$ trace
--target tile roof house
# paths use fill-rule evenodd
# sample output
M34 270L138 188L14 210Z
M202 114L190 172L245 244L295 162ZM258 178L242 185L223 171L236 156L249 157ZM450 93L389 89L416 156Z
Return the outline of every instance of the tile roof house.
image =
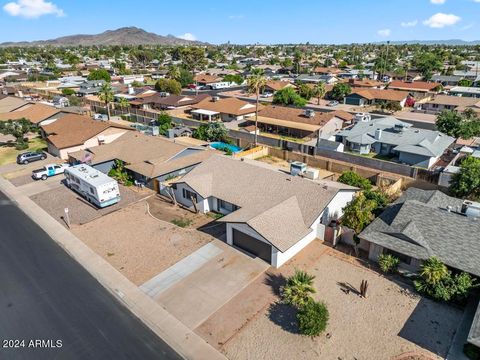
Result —
M128 127L108 121L97 121L85 116L73 114L68 114L48 124L40 126L43 134L47 141L48 147L48 152L63 159L67 159L69 153L95 146L102 144L108 144L127 132L132 131L136 131L132 128Z
M474 106L478 103L480 106L480 99L476 98L468 97L463 97L447 95L436 95L431 99L421 104L422 109L429 112L438 113L444 110L456 110L463 109Z
M145 110L152 109L164 110L169 109L173 109L180 108L196 104L206 99L210 99L210 95L206 94L192 95L178 95L162 96L158 93L151 95L143 96L129 102L132 106L141 108Z
M112 142L108 144L86 148L69 154L69 163L76 163L86 162L93 167L107 174L113 166L115 160L121 160L126 164L126 168L134 175L135 180L141 181L149 187L158 189L158 183L173 177L185 174L203 161L211 156L216 152L203 147L182 145L161 137L148 136L137 132L127 132Z
M336 141L344 143L345 147L352 151L362 154L369 154L372 150L376 153L381 155L394 157L398 158L399 162L429 169L440 157L449 146L454 143L455 139L437 131L415 128L413 128L411 124L403 122L393 117L382 117L375 119L367 119L367 121L360 121L349 127L342 130L336 134Z
M219 76L203 74L198 74L194 77L194 81L200 86L206 86L221 82L223 78Z
M328 181L313 181L289 175L279 171L257 165L254 161L238 160L219 155L215 155L206 160L172 185L176 200L183 205L204 213L212 211L224 214L218 221L226 223L228 244L238 247L263 259L276 267L280 266L316 238L324 239L325 229L333 218L341 217L343 208L352 198L357 189L339 183Z
M217 99L215 96L210 99L206 99L198 103L191 106L192 109L191 114L194 119L211 121L214 120L220 120L227 122L237 120L241 120L246 116L255 114L255 105L245 101L235 98L231 98ZM263 108L259 105L259 109Z
M20 98L12 96L4 96L4 97L0 99L0 113L5 113L20 109L24 106L28 104L26 101Z
M287 87L291 87L296 88L296 86L292 83L287 81L273 80L268 80L262 90L262 94L266 93L270 93L274 94L276 91L281 90Z
M402 107L404 107L409 94L408 92L392 90L384 89L378 89L370 88L366 89L362 88L354 88L351 93L344 98L344 103L350 105L361 106L378 104L378 103L386 101L389 102L396 102Z
M354 116L349 113L344 111L323 112L272 105L266 106L258 113L258 126L260 130L264 132L301 138L314 138L321 134L323 138L328 138L338 130L343 128L345 122L351 122ZM254 118L248 118L249 122L246 124L254 125Z
M419 100L430 96L436 93L442 89L442 84L435 82L415 81L409 82L397 80L393 80L388 85L388 89L402 91L406 91L410 94L415 98Z
M64 110L48 105L43 104L39 103L31 103L21 107L20 109L9 112L4 113L0 113L0 121L10 120L16 120L24 118L28 120L33 124L37 125L46 124L53 121L58 118L67 114Z

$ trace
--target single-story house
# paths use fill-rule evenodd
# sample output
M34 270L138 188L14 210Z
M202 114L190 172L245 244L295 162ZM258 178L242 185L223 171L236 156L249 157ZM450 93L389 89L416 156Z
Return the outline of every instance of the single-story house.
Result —
M479 98L465 97L446 95L436 95L431 99L421 104L421 109L430 112L438 113L444 110L456 110L459 108L461 108L473 106L480 102Z
M63 116L69 114L62 109L52 106L39 103L29 103L22 107L18 110L13 111L4 113L0 113L0 121L11 120L18 120L24 118L28 120L33 124L38 126L43 125L50 123Z
M434 256L438 258L448 266L480 277L480 243L477 238L480 231L480 221L474 216L470 216L469 210L480 204L474 203L451 197L437 190L424 190L416 188L408 188L397 201L387 207L385 211L360 233L359 237L368 247L370 261L377 261L380 254L385 253L390 253L398 257L401 262L401 267L413 271L418 271L422 261Z
M193 118L198 120L213 121L220 120L226 122L238 120L242 120L248 116L254 115L256 108L254 104L235 98L230 98L218 99L216 96L211 98L202 100L198 103L191 106L192 110L190 112ZM259 105L259 109L263 108Z
M457 86L450 89L449 92L450 95L466 97L480 98L480 87L471 87Z
M315 75L301 74L295 79L298 81L304 83L316 83L323 82L326 84L334 84L338 82L339 81L337 77L332 75Z
M454 143L455 139L438 131L415 128L411 124L403 122L390 116L373 119L368 119L368 121L360 121L349 127L342 130L336 134L336 141L343 143L348 150L362 154L369 154L372 150L377 154L397 158L399 162L429 169L434 164L435 164L448 147Z
M438 83L442 84L442 86L446 87L457 86L460 80L464 79L463 78L462 76L448 75L433 75L431 80Z
M7 113L12 111L19 110L24 106L28 104L28 102L27 102L21 98L13 96L11 96L1 95L0 100L0 113Z
M154 109L164 110L169 109L175 109L184 107L196 104L211 97L208 94L190 95L185 96L179 95L162 96L158 93L155 94L138 98L129 102L134 107L142 108L143 110Z
M167 180L187 173L200 163L214 154L216 152L205 147L193 146L186 146L161 137L148 136L137 132L127 132L109 144L89 147L69 154L69 163L87 163L93 167L107 174L113 168L116 159L126 163L125 168L132 173L135 180L140 181L148 187L160 191L161 183Z
M43 135L46 139L49 153L62 159L67 159L69 153L104 144L107 144L115 140L127 132L136 131L132 128L108 121L97 121L85 116L73 114L68 114L48 124L40 126Z
M81 84L80 84L79 88L76 93L79 97L80 96L94 95L99 93L102 87L105 83L105 81L103 80L88 80Z
M261 166L247 160L239 160L215 154L203 162L179 180L171 184L176 201L184 206L204 213L215 212L226 215L218 220L226 224L226 242L262 259L275 267L279 267L295 255L316 238L323 240L325 236L325 229L333 220L342 217L342 210L352 199L357 189L343 184L329 181L313 181Z
M268 80L265 85L262 89L261 93L263 94L268 93L273 94L280 90L281 90L288 87L296 88L296 86L292 83L287 81L275 80Z
M408 92L394 90L382 89L353 89L351 93L344 98L344 103L350 105L360 106L371 105L377 104L383 102L394 102L398 103L402 107L404 107L407 99L410 96Z
M349 78L348 83L352 88L359 88L376 89L383 88L384 84L384 83L379 81L366 79L350 79Z
M342 73L343 72L341 69L330 67L321 67L319 66L312 69L312 73L318 75L332 75L334 76Z
M210 86L214 85L223 81L223 78L218 76L214 76L205 74L197 74L194 79L194 80L198 86Z
M328 138L336 132L344 127L344 122L351 122L354 116L347 112L343 111L324 112L287 107L273 105L266 106L259 112L257 121L259 130L263 132L300 138L313 138L317 137ZM248 118L250 126L255 124L254 117Z
M388 89L393 90L406 91L410 94L417 99L422 99L431 95L438 92L443 86L439 83L435 82L415 81L410 82L395 80L388 83Z

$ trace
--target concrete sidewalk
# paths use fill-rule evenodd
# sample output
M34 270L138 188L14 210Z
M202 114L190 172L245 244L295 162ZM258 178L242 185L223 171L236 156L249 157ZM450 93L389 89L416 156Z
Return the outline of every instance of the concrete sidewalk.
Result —
M189 329L122 275L107 262L51 217L41 208L10 183L0 176L0 189L13 201L17 204L22 211L34 221L48 234L71 256L88 271L108 290L155 333L177 352L186 359L222 359L226 359L223 355L208 344L201 338Z

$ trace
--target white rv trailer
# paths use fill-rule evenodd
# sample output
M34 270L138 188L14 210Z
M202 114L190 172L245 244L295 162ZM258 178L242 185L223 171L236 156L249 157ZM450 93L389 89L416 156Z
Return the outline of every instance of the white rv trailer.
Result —
M111 178L100 171L92 167L85 164L80 164L67 168L65 171L65 175L67 186L81 195L90 202L101 208L114 204L120 201L121 198L119 188L117 181Z

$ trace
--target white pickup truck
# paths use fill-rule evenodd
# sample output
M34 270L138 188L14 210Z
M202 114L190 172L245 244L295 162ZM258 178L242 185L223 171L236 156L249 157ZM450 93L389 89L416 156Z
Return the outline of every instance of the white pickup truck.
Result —
M43 167L43 168L35 170L32 173L32 178L35 180L45 180L49 177L64 173L65 169L69 167L69 164L48 164Z

